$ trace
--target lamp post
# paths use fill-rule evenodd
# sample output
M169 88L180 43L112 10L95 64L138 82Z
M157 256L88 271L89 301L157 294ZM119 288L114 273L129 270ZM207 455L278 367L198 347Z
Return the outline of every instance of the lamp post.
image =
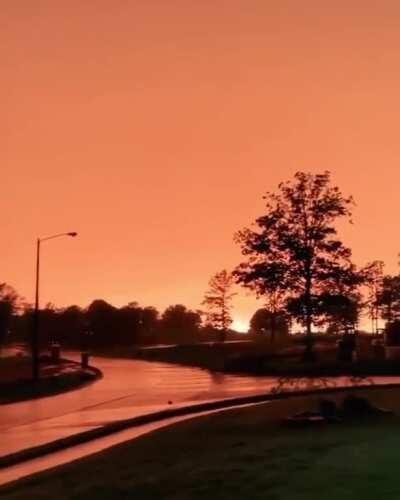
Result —
M77 232L68 232L66 233L61 233L47 237L37 239L36 252L36 275L35 298L35 305L33 321L33 329L31 341L32 361L32 378L35 383L39 378L39 287L40 265L40 255L41 243L48 240L64 236L77 237Z

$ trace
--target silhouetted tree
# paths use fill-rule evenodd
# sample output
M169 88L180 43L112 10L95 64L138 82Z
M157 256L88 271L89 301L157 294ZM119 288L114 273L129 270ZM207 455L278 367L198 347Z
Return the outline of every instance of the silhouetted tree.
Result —
M81 349L97 349L104 350L116 347L132 347L139 344L170 343L181 343L199 341L199 329L201 325L201 317L199 312L188 309L182 305L168 306L161 319L156 308L152 307L142 307L136 302L131 302L120 308L115 307L104 300L99 299L93 301L85 310L75 305L64 308L57 308L50 303L40 310L40 333L39 337L41 348L46 349L51 341L59 341L63 346ZM23 303L12 288L5 285L0 285L0 326L6 334L11 323L9 314L11 310L20 312L12 317L12 340L28 343L31 337L33 312L33 307Z
M206 323L216 328L220 333L220 339L222 342L226 340L226 333L233 321L231 314L232 305L231 302L236 293L232 292L232 288L235 282L233 276L227 270L223 270L217 273L209 280L209 289L206 293L202 305L205 305L207 309L206 316Z
M390 276L392 275L387 275L382 278L381 286L378 293L377 304L381 309L382 318L388 321L389 323L395 320L400 320L400 275Z
M77 305L72 305L58 311L57 318L57 340L63 345L76 348L82 348L84 341L84 336L89 329L88 323L85 316L85 312Z
M253 315L250 321L250 333L269 336L272 344L275 340L276 336L281 337L289 334L289 329L288 318L285 312L273 312L265 308L259 308Z
M21 304L21 299L13 287L12 287L6 283L0 283L0 348L6 340L12 322L13 314L17 311Z
M149 344L155 342L156 338L159 321L159 313L157 309L153 307L149 306L142 309L142 319L141 328L139 334L139 343L144 344Z
M330 278L325 281L323 288L317 296L315 301L317 324L327 326L327 330L331 333L345 333L351 330L355 331L358 323L360 314L364 305L359 287L364 284L366 280L366 272L364 268L358 272L353 264L345 268L339 269Z
M59 310L51 303L47 303L39 312L39 323L40 327L39 332L39 343L42 348L48 346L50 342L59 341Z
M326 292L319 295L317 305L321 325L324 324L327 326L327 332L335 334L348 332L350 330L355 330L359 317L359 313L362 305L361 302L361 296L357 293L352 294L330 293Z
M338 218L349 218L351 214L352 197L345 198L338 188L330 186L330 172L316 175L310 173L298 172L292 181L279 184L279 193L267 193L264 198L266 202L266 213L255 221L259 230L244 229L236 235L236 239L241 245L243 254L248 257L247 261L238 266L235 273L239 282L255 290L260 294L277 293L287 301L288 309L297 321L305 326L308 340L305 354L308 359L312 358L312 326L321 314L317 307L318 297L333 280L337 281L350 278L355 271L351 261L351 251L336 237L337 233L334 223Z
M380 315L380 307L379 298L382 294L384 262L378 260L367 264L363 269L365 280L365 285L367 289L367 295L365 303L371 323L372 328L371 329L372 333L376 333L378 330Z
M132 302L127 305L115 311L115 317L115 331L116 335L115 342L118 345L122 345L131 346L138 343L139 335L142 323L142 309L137 302Z
M187 309L184 305L179 304L177 305L169 306L162 315L160 322L160 329L164 340L169 343L186 343L196 341L198 340L198 334L201 323L201 317L199 312Z
M117 344L117 336L115 327L116 323L116 313L117 309L115 307L103 300L97 299L92 302L87 309L88 324L91 332L93 333L92 338L92 346L101 348L113 346Z

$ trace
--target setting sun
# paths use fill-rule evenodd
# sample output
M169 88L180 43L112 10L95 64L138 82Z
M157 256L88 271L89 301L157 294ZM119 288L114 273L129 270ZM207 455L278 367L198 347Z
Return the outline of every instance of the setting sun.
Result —
M234 320L232 324L232 329L239 332L243 333L247 333L249 328L249 323L244 320L240 318L234 318Z

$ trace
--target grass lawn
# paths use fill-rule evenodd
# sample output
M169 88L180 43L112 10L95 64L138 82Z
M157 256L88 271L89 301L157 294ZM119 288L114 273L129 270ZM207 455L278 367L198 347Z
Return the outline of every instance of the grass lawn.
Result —
M28 379L31 375L32 370L31 365L29 358L21 356L11 356L7 357L0 357L0 383L9 383L14 382L20 379Z
M26 356L10 356L6 357L0 358L0 384L12 383L22 381L29 381L32 376L32 363L30 358ZM61 360L59 364L54 364L49 360L41 362L40 367L40 373L42 377L50 377L58 374L64 370L68 366L74 366L71 362Z
M152 433L104 452L18 482L0 489L0 495L9 500L43 499L104 500L134 499L145 500L169 499L180 500L204 499L215 500L257 499L270 500L307 500L400 499L400 419L395 416L355 423L333 424L317 428L299 429L287 428L276 422L268 422L268 404L194 419Z
M49 361L41 361L40 368L40 379L36 383L32 382L31 376L32 367L30 358L22 356L10 356L0 358L0 404L21 401L33 398L51 395L79 387L83 384L94 380L100 376L100 374L92 370L81 369L79 364L65 360L61 360L59 364L54 364Z
M229 359L244 355L248 357L264 354L271 352L271 344L267 341L261 339L256 342L212 343L200 343L184 345L177 345L161 348L148 346L147 348L139 349L134 356L150 361L155 361L173 363L192 366L197 366L213 370L223 370Z

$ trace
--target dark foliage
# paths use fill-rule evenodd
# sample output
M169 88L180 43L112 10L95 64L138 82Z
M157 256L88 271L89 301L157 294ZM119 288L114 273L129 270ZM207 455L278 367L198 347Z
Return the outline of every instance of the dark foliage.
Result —
M385 333L386 341L387 345L392 346L400 346L400 320L394 320L392 321L387 323L385 329Z
M201 316L199 312L187 309L184 305L179 304L177 305L169 306L164 312L161 318L159 326L162 338L168 338L170 343L190 343L198 340L198 335L201 324Z
M260 308L255 312L250 321L250 333L253 334L270 336L271 342L274 342L275 338L288 335L289 331L289 326L288 317L286 313L282 311L280 312L272 312L266 308Z
M363 280L362 274L358 273L351 261L351 252L337 237L337 231L334 224L338 218L351 218L352 198L345 198L337 187L331 187L329 171L318 175L298 171L293 181L279 184L278 193L266 193L266 213L256 220L257 230L245 229L237 234L236 239L241 245L243 254L248 259L238 266L235 272L238 282L251 289L277 307L285 306L292 317L305 327L309 337L312 331L312 325L319 325L321 320L326 319L328 309L321 307L322 303L327 304L327 294L346 295L353 293ZM349 315L349 307L345 307L345 315Z
M21 304L21 299L16 292L11 286L6 283L0 283L0 346L2 346L6 340L10 330L13 318L13 314L17 312Z

